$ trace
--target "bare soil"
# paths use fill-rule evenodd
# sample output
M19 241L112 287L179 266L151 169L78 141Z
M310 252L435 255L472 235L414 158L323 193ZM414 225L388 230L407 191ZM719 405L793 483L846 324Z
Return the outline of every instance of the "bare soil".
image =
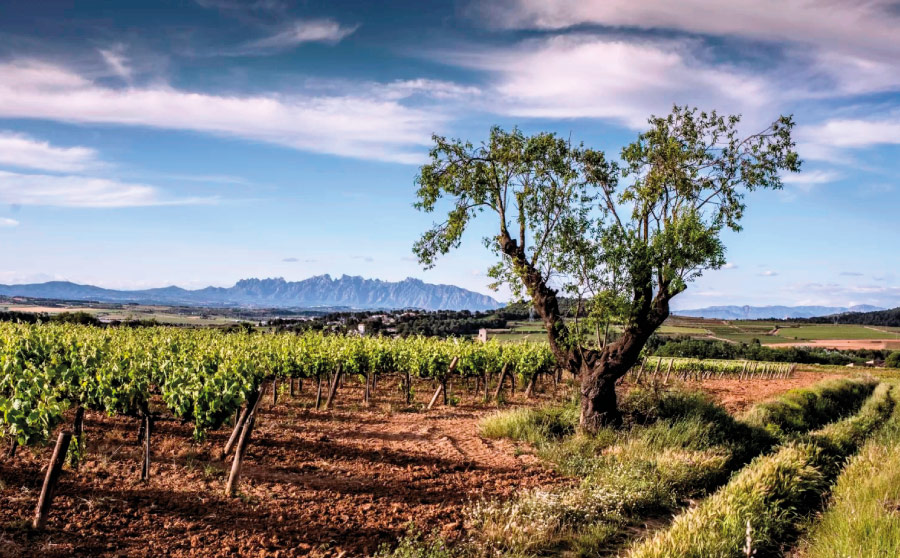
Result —
M776 348L803 347L823 348L841 350L881 350L900 349L900 341L888 339L834 339L830 340L811 340L799 342L779 343L767 343L765 347Z
M519 490L565 482L511 442L482 439L477 433L478 420L497 406L477 403L477 394L459 389L460 405L420 410L431 395L431 385L421 383L414 411L402 405L395 378L382 380L371 407L361 407L362 387L351 380L340 390L335 411L310 410L314 387L307 383L296 399L284 394L273 408L270 396L265 400L247 453L238 498L226 498L223 493L229 463L215 459L230 433L229 426L212 433L201 444L191 441L192 426L172 421L156 423L153 435L153 463L149 482L139 482L141 450L137 442L138 420L89 412L85 414L86 459L79 470L64 469L46 530L37 533L29 527L52 447L20 450L14 459L0 461L0 557L223 557L366 556L403 535L411 524L424 533L438 531L450 539L462 535L463 511L467 503L482 498L507 498ZM787 380L706 380L701 386L729 409L735 412L788 389L808 385L833 374L804 371ZM514 399L519 404L538 404L562 396L543 392L527 403L519 392Z

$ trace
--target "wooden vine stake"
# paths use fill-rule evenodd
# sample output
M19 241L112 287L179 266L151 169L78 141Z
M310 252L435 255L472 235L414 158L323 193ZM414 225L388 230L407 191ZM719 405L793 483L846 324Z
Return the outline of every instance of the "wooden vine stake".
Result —
M534 374L529 381L525 393L525 398L529 400L532 396L534 390L537 377L537 374Z
M248 412L242 426L240 436L235 449L235 454L225 491L226 496L233 496L237 490L243 458L250 441L252 430L255 424L255 418L259 404L262 399L262 394L257 390L251 395L252 401L248 398L247 408Z
M145 481L149 480L151 456L151 441L152 419L149 413L146 413L143 418L144 426L144 446L143 459L141 471L141 480Z
M72 432L66 430L60 432L45 477L41 493L35 511L35 516L33 522L33 528L40 530L44 528L57 484L72 436Z
M342 373L342 369L339 364L336 372L327 398L324 407L325 410L329 410L333 401L339 385Z
M428 410L432 409L438 398L442 393L444 396L444 404L447 404L446 388L447 376L453 372L459 360L459 357L454 357L449 366L447 374L441 377L436 390L427 408Z
M494 399L499 402L501 392L504 381L507 375L508 367L508 363L505 363L502 368L499 377L497 385L494 396Z
M221 458L224 460L232 451L245 424L248 416L255 407L261 396L258 387L248 397L244 408L235 424L233 431L223 450Z
M83 429L84 407L79 406L76 410L73 426L74 431L73 435L76 445L76 450L72 462L72 466L76 468L80 467L79 457L84 453L83 440Z
M317 373L317 390L315 404L315 409L319 409L321 405L322 395L322 389L323 383L321 375Z

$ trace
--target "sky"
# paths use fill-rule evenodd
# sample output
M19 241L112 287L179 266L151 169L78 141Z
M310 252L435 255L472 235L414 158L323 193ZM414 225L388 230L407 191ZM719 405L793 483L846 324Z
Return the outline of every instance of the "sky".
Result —
M621 147L634 140L652 114L666 114L674 103L741 115L743 129L756 131L783 114L794 114L803 172L785 178L785 189L751 194L741 233L725 233L728 265L706 273L673 301L674 309L726 304L900 305L900 2L888 0L526 0L411 2L239 0L178 0L113 2L0 1L0 284L68 280L113 288L228 286L245 277L282 277L292 281L323 273L395 280L412 277L489 293L486 271L493 259L480 241L496 224L481 218L464 237L463 246L426 272L414 260L411 245L436 217L414 210L416 170L425 162L432 134L482 141L492 125L558 133L618 157Z

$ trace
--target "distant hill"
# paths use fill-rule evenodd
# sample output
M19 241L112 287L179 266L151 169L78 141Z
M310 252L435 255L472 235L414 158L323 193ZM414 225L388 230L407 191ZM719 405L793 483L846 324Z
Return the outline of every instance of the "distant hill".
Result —
M804 306L765 306L761 307L747 306L713 306L705 308L672 311L676 315L690 317L699 317L728 320L752 319L784 319L811 318L829 316L851 312L862 312L883 311L883 308L867 305L859 305L850 307Z
M807 320L812 323L831 323L835 321L842 324L851 324L875 326L900 327L900 307L892 309L849 313L836 316L831 316L824 318L818 317Z
M0 285L0 295L80 301L87 301L195 306L234 306L280 308L346 307L357 309L385 309L416 308L428 310L492 310L502 306L492 297L450 285L430 284L410 277L398 283L345 275L338 278L321 275L290 283L282 278L258 279L245 279L228 288L208 287L197 290L188 290L173 286L162 288L130 291L114 290L62 281L17 285Z

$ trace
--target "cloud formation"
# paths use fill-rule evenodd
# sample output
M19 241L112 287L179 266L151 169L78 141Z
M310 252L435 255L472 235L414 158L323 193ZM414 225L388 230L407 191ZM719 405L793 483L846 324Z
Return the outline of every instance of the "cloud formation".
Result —
M167 197L157 188L143 184L127 183L109 179L71 175L22 174L0 170L0 204L89 208L115 208L149 206L198 204L215 202L214 198L200 198L172 199Z
M10 228L17 227L20 223L19 221L9 218L0 218L0 228Z
M289 49L304 43L314 42L332 44L337 43L353 33L358 29L359 25L345 26L331 19L301 20L292 21L291 23L272 35L246 44L244 50L251 52L258 51Z
M32 61L0 63L0 117L33 118L85 123L151 127L193 131L260 141L313 152L411 164L422 162L424 147L429 143L431 135L447 118L435 111L405 106L396 97L387 99L382 89L372 87L369 92L350 95L219 95L182 90L166 85L120 88L100 85L62 66Z
M21 133L0 130L0 165L57 172L77 172L98 166L98 162L96 150L86 147L63 147L53 146L48 142L36 139Z

